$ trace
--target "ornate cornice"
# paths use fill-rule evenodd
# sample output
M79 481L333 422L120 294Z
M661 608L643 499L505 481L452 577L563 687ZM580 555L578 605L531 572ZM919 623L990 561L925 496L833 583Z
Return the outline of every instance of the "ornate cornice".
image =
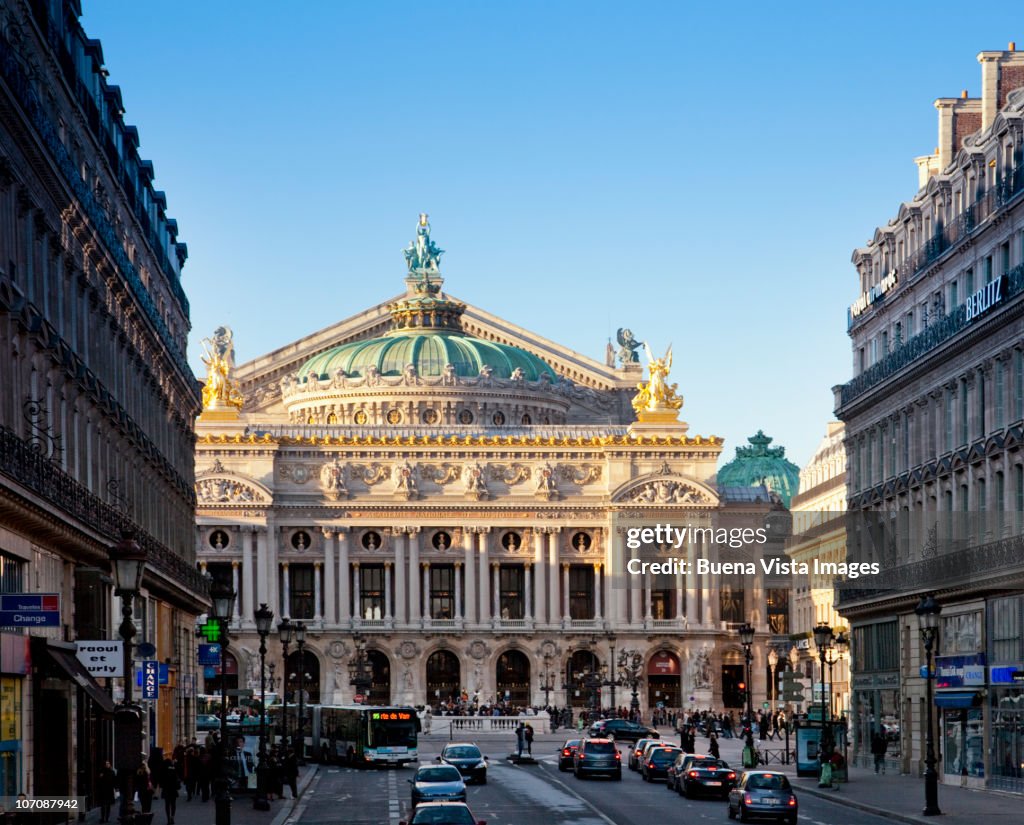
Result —
M275 436L269 433L244 435L240 433L230 435L223 433L216 435L207 432L196 440L199 445L233 444L274 444L284 446L474 446L584 447L633 446L720 447L725 441L716 436L661 436L637 434L589 436L494 435L478 434L454 435L407 435L398 433L386 436L368 435L311 436L303 437Z

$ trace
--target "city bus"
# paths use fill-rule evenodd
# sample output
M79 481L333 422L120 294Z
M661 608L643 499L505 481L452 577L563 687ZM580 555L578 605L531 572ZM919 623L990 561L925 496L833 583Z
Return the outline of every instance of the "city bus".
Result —
M355 705L341 706L322 705L313 707L313 754L324 761L339 762L354 766L400 765L418 760L418 735L421 726L416 711L412 707Z

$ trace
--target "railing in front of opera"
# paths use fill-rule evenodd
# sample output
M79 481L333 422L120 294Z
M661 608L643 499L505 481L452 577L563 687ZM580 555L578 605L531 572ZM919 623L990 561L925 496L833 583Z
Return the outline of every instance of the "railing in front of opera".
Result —
M449 726L452 735L462 732L473 734L499 734L514 735L516 728L520 722L529 723L536 733L550 733L550 718L546 712L541 711L534 715L508 716L447 716L433 717L431 727L436 732L444 730L445 724Z

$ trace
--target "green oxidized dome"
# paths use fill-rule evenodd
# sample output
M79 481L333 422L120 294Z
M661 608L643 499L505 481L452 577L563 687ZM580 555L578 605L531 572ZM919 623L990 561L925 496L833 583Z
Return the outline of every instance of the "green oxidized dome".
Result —
M537 381L545 374L554 384L558 380L554 371L539 357L516 347L472 337L460 331L419 329L406 332L391 333L383 337L346 343L317 355L309 360L298 370L297 378L304 383L311 372L316 372L320 379L327 379L343 369L349 377L362 377L368 366L374 366L382 376L398 376L403 374L407 365L413 364L421 377L438 377L443 375L446 365L451 363L458 377L467 378L477 377L485 365L491 367L493 377L508 379L517 368L522 368L524 380Z
M750 447L736 447L736 457L721 468L717 475L717 483L719 487L747 487L763 485L780 496L787 508L799 485L799 467L785 457L785 447L768 447L773 439L765 435L761 429L756 434L748 439Z

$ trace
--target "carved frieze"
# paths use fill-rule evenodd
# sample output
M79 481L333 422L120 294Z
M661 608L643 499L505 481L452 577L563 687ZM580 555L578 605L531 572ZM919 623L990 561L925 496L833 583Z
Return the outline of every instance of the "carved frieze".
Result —
M268 499L263 493L253 487L236 480L221 478L208 478L199 480L195 487L198 500L203 503L243 503L248 502L257 503L264 502Z

